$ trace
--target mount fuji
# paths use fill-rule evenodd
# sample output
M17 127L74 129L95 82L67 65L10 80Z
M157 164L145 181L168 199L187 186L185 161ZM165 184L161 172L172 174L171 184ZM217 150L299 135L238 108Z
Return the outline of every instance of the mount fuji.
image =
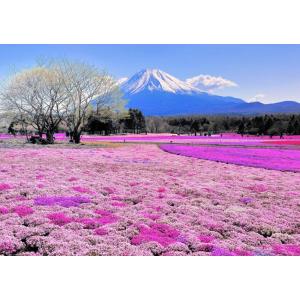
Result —
M124 99L128 100L127 108L138 108L146 115L173 115L196 114L250 114L273 113L295 113L300 112L300 103L292 101L285 101L272 104L265 104L258 102L249 103L241 99L228 96L229 97L220 96L205 92L194 86L188 81L183 81L167 73L157 69L144 69L135 74L130 78L122 78L117 82L124 95Z

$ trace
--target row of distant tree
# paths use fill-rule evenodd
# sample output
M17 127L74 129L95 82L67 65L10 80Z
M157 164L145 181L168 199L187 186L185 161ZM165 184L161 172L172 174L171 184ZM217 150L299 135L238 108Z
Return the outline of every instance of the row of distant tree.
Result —
M205 135L226 132L235 132L244 135L265 135L274 136L293 135L300 134L300 115L289 115L285 114L279 115L247 116L223 116L217 115L207 116L195 115L197 116L144 117L143 113L137 109L129 109L125 115L121 116L113 116L113 113L92 114L83 130L91 134L102 134L104 135L126 133L163 133L168 132L176 134Z
M280 115L248 116L223 116L219 115L205 116L200 116L162 117L146 117L146 127L148 132L158 133L161 132L169 132L178 134L209 135L214 133L229 132L235 132L242 135L246 134L253 135L267 135L272 136L277 135L282 136L285 134L291 135L300 134L300 115L293 115L284 114Z

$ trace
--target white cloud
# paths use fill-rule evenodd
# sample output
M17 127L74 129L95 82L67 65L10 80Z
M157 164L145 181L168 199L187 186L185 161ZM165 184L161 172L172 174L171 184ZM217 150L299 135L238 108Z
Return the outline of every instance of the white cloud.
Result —
M221 77L217 77L209 75L202 75L201 73L201 75L190 78L186 80L187 83L204 91L206 91L212 93L214 92L214 90L226 88L231 87L238 87L237 83L236 83L232 81Z
M259 101L260 102L264 102L266 96L264 94L260 93L261 94L257 94L251 98L250 98L248 102L255 102Z

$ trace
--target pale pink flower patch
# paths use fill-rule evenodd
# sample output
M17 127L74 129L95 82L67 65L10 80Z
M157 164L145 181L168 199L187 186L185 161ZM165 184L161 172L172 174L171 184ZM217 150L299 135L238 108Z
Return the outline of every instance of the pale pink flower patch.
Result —
M104 187L103 189L106 193L111 194L115 193L116 189L114 188L108 187Z
M236 249L232 251L234 252L233 253L237 256L251 256L254 254L250 251L249 251L241 249Z
M2 238L1 237L0 244L0 254L2 253L8 255L14 253L16 250L16 246L12 241L8 239L6 240Z

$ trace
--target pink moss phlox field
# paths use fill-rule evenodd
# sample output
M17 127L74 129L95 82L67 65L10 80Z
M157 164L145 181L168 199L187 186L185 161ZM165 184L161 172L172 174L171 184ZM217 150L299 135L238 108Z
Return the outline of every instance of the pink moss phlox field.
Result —
M169 153L152 144L126 144L121 147L101 147L33 146L14 148L0 148L0 255L142 255L169 256L180 255L203 256L300 255L300 173L222 163Z
M193 144L210 144L233 145L255 145L282 146L300 146L300 136L295 135L293 136L285 136L283 140L278 136L273 136L272 139L268 136L263 136L247 135L241 136L240 134L232 133L215 134L211 136L189 135L185 134L181 135L165 133L157 134L132 134L108 136L90 135L82 135L80 140L84 143L110 142L115 143L154 143L161 144L159 143ZM24 140L25 142L26 137L21 135L14 136L9 134L0 134L0 140ZM63 133L55 133L55 142L68 142L68 137ZM70 158L68 159L72 160L74 159Z
M300 150L279 149L259 148L231 147L220 147L218 146L214 147L179 145L164 144L159 147L165 151L179 155L182 155L195 158L211 160L226 163L231 163L239 165L264 168L283 171L291 171L300 172Z

